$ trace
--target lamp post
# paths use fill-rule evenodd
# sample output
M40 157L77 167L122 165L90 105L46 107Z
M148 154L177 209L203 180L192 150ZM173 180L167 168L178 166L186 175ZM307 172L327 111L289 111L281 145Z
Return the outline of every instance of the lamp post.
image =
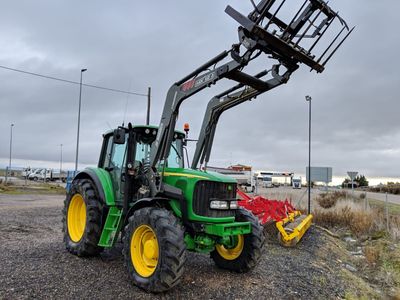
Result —
M62 171L62 167L63 153L63 149L62 151L63 144L60 144L60 177L61 175Z
M10 177L11 175L11 169L12 153L12 146L13 130L14 125L15 124L11 123L10 128L10 143L9 158L9 162L8 171Z
M78 116L77 135L76 153L75 166L75 174L77 171L78 167L78 163L79 145L80 125L81 104L82 88L82 76L83 72L87 71L87 69L81 69L80 76L80 84L79 101Z
M306 101L309 103L309 140L308 159L308 214L312 213L311 212L311 107L312 99L309 95L305 96Z

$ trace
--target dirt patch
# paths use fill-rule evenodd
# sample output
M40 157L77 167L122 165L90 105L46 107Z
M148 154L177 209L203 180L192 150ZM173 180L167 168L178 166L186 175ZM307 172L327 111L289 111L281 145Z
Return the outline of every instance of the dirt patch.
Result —
M120 243L112 251L106 251L100 256L92 258L79 258L66 252L62 239L61 222L62 196L48 196L45 200L42 196L30 196L30 200L37 197L37 201L23 201L23 196L19 195L14 200L0 195L0 204L4 201L8 203L0 207L0 299L31 298L59 298L122 299L131 298L140 299L161 298L196 299L240 299L244 298L255 299L299 299L330 299L343 298L347 295L368 296L375 295L360 291L353 277L358 278L357 272L346 271L345 265L351 261L342 242L313 227L305 236L297 248L289 249L281 248L274 238L269 238L260 264L252 271L246 274L238 274L218 269L207 255L189 253L184 275L179 286L165 294L155 296L144 292L131 284L122 260Z

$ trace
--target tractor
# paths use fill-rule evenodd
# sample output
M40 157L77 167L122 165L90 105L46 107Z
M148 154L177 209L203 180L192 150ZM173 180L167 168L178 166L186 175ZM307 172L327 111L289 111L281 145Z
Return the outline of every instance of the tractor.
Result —
M265 240L260 222L251 212L239 206L237 195L237 182L230 177L198 168L197 163L207 157L211 148L213 129L209 127L201 132L211 137L201 146L195 155L194 163L185 162L186 146L188 142L188 128L183 132L175 129L180 106L184 100L224 79L236 81L237 85L223 94L225 96L238 89L242 100L248 100L287 82L291 74L303 63L318 72L322 72L327 62L351 32L342 18L322 0L306 0L291 21L286 22L278 15L286 1L262 0L256 5L253 0L254 10L246 17L228 5L226 13L239 23L239 42L210 60L171 86L167 94L159 126L129 124L106 132L103 136L103 143L97 167L87 168L75 175L68 190L64 204L63 217L64 240L67 251L78 256L93 256L113 247L122 240L124 263L133 283L146 291L155 293L167 291L179 283L183 273L186 260L186 251L208 254L218 267L241 273L250 271L256 266L262 255ZM339 20L341 31L319 58L301 46L303 39L315 39L313 49L335 20ZM254 76L244 72L247 65L262 55L276 62L270 70L264 70ZM347 33L339 42L339 37L346 29ZM264 75L271 75L272 79L262 80ZM311 34L307 33L312 26L315 31ZM339 45L330 49L337 40ZM321 60L326 54L327 60Z

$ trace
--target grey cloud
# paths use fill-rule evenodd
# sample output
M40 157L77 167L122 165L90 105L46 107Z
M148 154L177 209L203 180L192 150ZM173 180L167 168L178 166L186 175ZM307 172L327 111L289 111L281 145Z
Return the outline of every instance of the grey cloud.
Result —
M332 165L337 172L344 172L349 168L357 168L375 176L400 176L399 144L400 126L397 116L399 109L397 98L400 84L397 72L400 66L396 58L399 41L389 29L397 23L398 1L355 0L351 1L331 1L331 5L340 11L357 29L330 63L325 73L319 75L309 72L304 66L294 74L288 84L224 114L218 127L211 163L222 165L231 161L252 164L257 168L286 169L303 172L307 161L307 118L308 108L303 96L310 94L313 98L313 163L323 165ZM81 67L89 68L83 79L87 83L146 93L148 85L153 88L152 122L158 123L167 90L172 83L237 41L236 24L222 12L228 3L246 13L251 7L250 1L113 1L43 1L9 1L4 3L0 16L0 33L4 37L0 43L0 64L78 81ZM0 158L8 157L9 123L15 122L14 158L57 161L59 155L57 145L63 142L66 160L73 161L75 149L78 87L11 72L0 69L0 130L2 134L0 146ZM101 135L104 131L121 123L127 99L125 95L84 88L80 158L82 163L95 164L101 144ZM225 82L194 97L183 104L178 123L179 128L186 122L191 122L191 137L197 136L207 102L213 95L233 83ZM129 96L127 119L135 123L144 123L146 98Z

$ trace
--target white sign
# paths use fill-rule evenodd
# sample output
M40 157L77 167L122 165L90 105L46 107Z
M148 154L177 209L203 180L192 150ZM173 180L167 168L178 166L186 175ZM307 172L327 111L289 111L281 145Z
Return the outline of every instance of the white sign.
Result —
M352 182L356 176L357 176L358 172L354 171L349 171L347 172L348 176L351 178Z

